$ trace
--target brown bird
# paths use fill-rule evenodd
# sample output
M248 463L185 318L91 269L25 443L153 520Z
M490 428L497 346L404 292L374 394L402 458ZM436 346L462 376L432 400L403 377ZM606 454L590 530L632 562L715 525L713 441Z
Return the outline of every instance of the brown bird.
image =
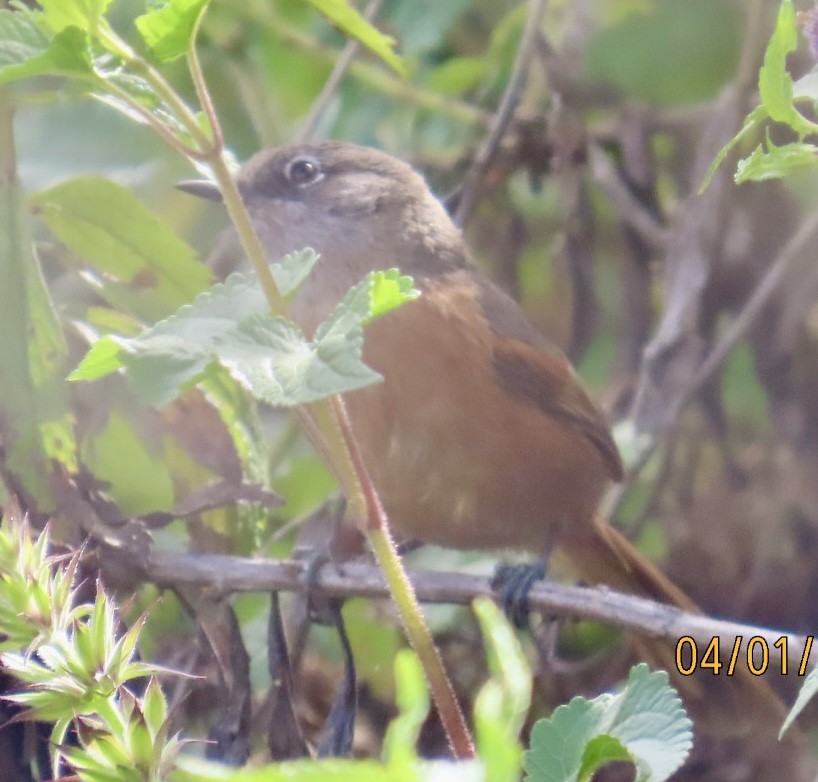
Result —
M263 150L239 170L237 184L270 261L310 245L322 258L291 300L291 317L310 334L355 283L371 271L395 267L412 276L423 296L371 323L365 330L364 361L383 375L383 382L345 395L352 428L395 531L405 537L463 549L519 549L546 557L559 550L585 582L604 584L696 611L694 603L595 511L607 483L623 479L623 464L606 422L563 353L530 325L519 306L472 265L462 235L421 177L406 164L382 152L347 143L321 142ZM764 683L744 672L725 686L733 691L747 689L764 716L779 725L782 705ZM638 645L651 659L673 668L672 643L655 640ZM189 183L182 188L209 198L220 198L214 185Z
M364 361L384 376L384 382L346 395L352 427L395 531L405 537L462 549L518 549L546 556L558 545L585 581L603 583L691 607L691 602L594 510L608 481L622 479L622 462L605 420L563 353L533 328L518 305L472 265L462 236L420 175L404 163L378 150L340 142L321 142L261 151L243 166L238 175L238 187L270 261L311 245L322 257L291 302L291 316L309 333L326 317L347 291L370 271L395 267L412 276L423 295L366 327ZM197 193L218 197L201 186Z

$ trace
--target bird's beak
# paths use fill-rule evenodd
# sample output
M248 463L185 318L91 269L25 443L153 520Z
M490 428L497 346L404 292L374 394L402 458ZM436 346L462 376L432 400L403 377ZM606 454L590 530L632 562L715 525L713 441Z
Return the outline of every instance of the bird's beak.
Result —
M222 202L222 196L215 182L203 179L201 180L184 180L177 183L176 188L182 191L193 195L197 197L213 201Z

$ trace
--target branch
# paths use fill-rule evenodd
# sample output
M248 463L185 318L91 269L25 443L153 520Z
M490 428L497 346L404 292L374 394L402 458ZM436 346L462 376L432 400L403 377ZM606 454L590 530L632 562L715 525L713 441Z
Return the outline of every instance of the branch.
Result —
M465 176L459 200L453 218L456 225L461 226L465 223L473 208L481 182L517 109L527 77L529 65L534 53L536 41L546 4L546 0L529 0L527 18L512 73L503 95L486 140L478 151L470 169Z
M799 662L807 641L806 637L771 628L767 628L685 612L673 607L635 596L622 594L604 587L580 587L542 581L534 584L529 596L530 610L553 616L583 618L609 623L646 636L669 639L673 644L686 635L693 638L701 653L715 636L719 637L722 648L730 648L739 635L746 641L756 636L764 639L770 651L785 636L788 657L794 664ZM144 575L147 580L165 588L197 585L221 592L302 591L310 564L301 561L252 559L233 556L205 554L196 555L153 551ZM324 566L316 575L310 589L318 596L341 598L360 597L388 600L390 596L381 572L374 564L354 562ZM494 597L490 577L459 573L430 571L408 571L417 598L422 602L469 605L477 597Z
M345 75L352 61L360 49L360 42L355 39L350 39L341 52L335 64L320 93L315 100L299 134L299 140L304 141L309 140L315 133L318 124ZM362 16L367 22L371 22L380 9L383 0L370 0L363 12Z

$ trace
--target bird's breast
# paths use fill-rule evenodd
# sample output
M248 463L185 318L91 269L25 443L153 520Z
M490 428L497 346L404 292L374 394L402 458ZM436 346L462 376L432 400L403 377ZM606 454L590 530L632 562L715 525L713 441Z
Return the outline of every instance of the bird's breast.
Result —
M347 395L347 402L353 428L393 526L403 536L460 548L515 548L539 552L552 544L563 528L588 522L606 481L605 468L595 448L571 428L507 394L496 381L492 357L492 331L480 312L476 288L464 276L462 284L453 285L450 278L425 283L422 297L372 323L365 332L364 360L384 376L384 382Z

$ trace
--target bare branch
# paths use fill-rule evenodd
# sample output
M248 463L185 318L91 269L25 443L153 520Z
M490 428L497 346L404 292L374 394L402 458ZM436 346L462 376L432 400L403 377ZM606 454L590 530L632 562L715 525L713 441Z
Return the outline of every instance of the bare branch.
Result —
M547 0L529 0L527 18L520 43L512 74L507 85L487 137L475 156L472 166L465 176L458 203L452 219L459 226L464 225L474 207L481 182L518 107L528 74L528 69L535 50L536 42Z
M654 250L663 250L667 246L668 232L633 194L620 177L604 151L597 144L590 144L589 149L589 160L591 171L595 180L602 187L613 202L619 216Z
M338 58L320 93L314 101L309 114L302 127L299 137L302 141L310 139L313 135L321 118L344 77L353 59L360 49L360 42L350 38ZM382 0L370 0L362 14L366 21L371 22L379 10L382 4Z
M703 650L714 636L720 636L722 646L730 647L736 637L742 636L745 643L752 637L761 637L771 649L781 637L786 637L788 654L793 662L800 661L806 642L804 637L781 630L761 627L684 612L673 607L642 598L619 593L603 587L591 588L564 585L549 581L535 583L528 600L532 611L564 617L580 617L609 623L643 635L666 638L674 643L688 635ZM304 587L308 563L297 561L251 559L231 556L153 552L145 575L148 580L162 587L178 587L182 585L205 585L218 592L279 591L301 591ZM310 587L316 595L339 598L360 597L388 600L389 596L380 570L373 564L356 562L325 566L319 571ZM459 573L428 571L408 571L418 600L433 603L469 604L477 597L494 597L490 577Z

